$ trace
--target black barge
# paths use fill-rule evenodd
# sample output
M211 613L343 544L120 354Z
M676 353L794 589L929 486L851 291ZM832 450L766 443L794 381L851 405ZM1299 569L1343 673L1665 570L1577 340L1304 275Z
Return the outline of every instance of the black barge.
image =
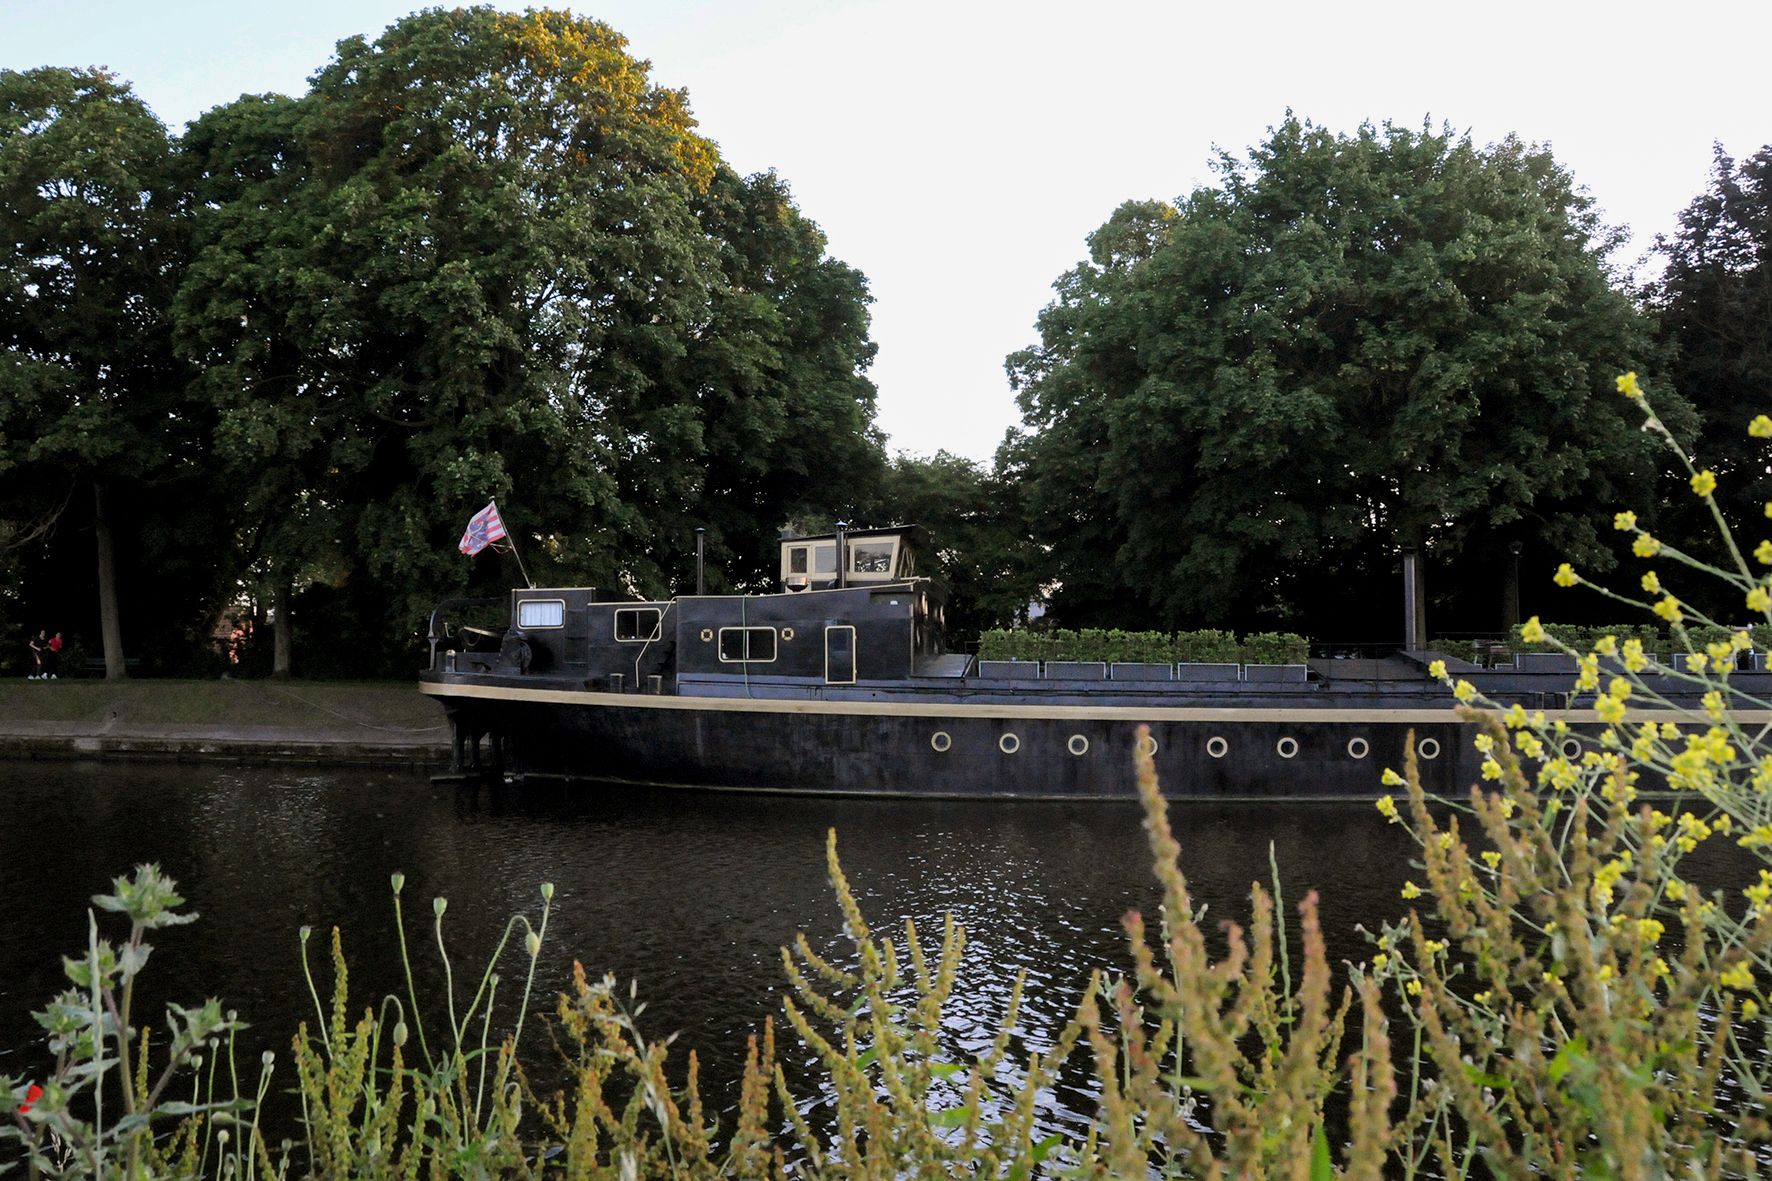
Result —
M1068 799L1132 796L1131 754L1139 725L1147 725L1162 786L1171 797L1226 799L1375 798L1385 767L1400 769L1411 732L1429 792L1461 795L1479 776L1479 758L1450 691L1426 672L1433 653L1402 653L1385 660L1313 660L1307 665L1045 665L982 661L943 649L941 586L917 570L925 532L906 526L782 540L779 592L631 602L588 588L514 589L506 602L452 600L432 615L431 662L420 688L444 704L454 733L452 776L565 779L652 786L795 793ZM1576 755L1598 721L1589 710L1566 710L1574 666L1562 657L1520 657L1520 667L1488 670L1448 661L1493 700L1563 716L1575 728L1564 753ZM501 619L464 622L488 608Z

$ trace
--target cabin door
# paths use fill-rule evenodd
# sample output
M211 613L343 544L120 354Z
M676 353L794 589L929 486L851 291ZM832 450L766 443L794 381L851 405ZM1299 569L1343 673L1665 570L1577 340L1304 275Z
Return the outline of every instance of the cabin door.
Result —
M832 625L825 628L825 679L827 684L850 684L856 682L856 629L849 625Z

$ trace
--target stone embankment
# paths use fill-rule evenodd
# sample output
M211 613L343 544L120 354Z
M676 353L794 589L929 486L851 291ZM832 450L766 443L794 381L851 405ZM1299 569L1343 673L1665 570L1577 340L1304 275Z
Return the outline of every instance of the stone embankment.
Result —
M0 759L88 759L380 766L442 769L449 759L449 731L440 707L409 683L133 680L120 682L89 680L27 681L22 678L0 684Z

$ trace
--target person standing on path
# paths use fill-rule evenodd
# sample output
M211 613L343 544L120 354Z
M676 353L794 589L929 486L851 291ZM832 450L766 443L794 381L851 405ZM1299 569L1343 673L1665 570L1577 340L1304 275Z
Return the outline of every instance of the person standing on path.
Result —
M58 631L49 639L44 660L44 665L48 679L57 679L59 668L60 657L64 644L62 634Z
M40 629L36 636L31 639L30 644L33 660L33 673L26 679L44 679L44 658L48 648L48 643L45 630Z

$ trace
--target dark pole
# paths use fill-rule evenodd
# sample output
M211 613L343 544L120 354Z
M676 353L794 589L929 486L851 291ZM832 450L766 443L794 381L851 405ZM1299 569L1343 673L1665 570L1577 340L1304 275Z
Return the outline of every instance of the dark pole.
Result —
M849 523L839 520L835 526L835 543L837 570L837 586L840 590L846 586L846 533Z
M1511 562L1508 569L1504 594L1504 626L1509 632L1521 622L1520 583L1520 560L1523 549L1523 543L1515 539L1510 545Z
M705 528L697 527L695 531L696 535L696 596L705 595Z

